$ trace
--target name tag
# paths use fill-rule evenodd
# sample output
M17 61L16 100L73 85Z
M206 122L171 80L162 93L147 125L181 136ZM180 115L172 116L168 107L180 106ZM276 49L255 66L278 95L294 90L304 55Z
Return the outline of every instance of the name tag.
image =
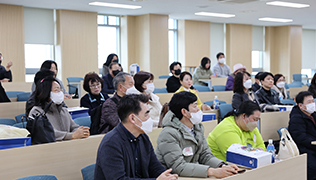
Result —
M188 147L184 148L182 152L184 156L192 156L193 155L193 151L192 147Z

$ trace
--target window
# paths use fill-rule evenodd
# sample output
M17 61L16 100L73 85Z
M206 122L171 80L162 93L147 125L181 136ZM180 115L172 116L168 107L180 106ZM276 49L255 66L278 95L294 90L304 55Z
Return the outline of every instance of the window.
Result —
M53 45L35 44L25 44L25 64L26 72L25 81L28 82L32 82L34 81L34 77L36 73L40 68L42 64L45 60L54 60L54 47Z
M118 55L120 58L120 17L114 16L98 15L98 20L97 18L98 26L98 64L99 70L101 75L102 73L102 69L103 65L106 61L109 54L114 53Z
M252 75L256 75L259 72L263 71L263 52L261 51L252 51Z
M168 35L169 43L169 64L170 64L175 61L178 61L178 38L177 33L178 35L177 28L177 20L173 19L169 19L168 24L169 31Z

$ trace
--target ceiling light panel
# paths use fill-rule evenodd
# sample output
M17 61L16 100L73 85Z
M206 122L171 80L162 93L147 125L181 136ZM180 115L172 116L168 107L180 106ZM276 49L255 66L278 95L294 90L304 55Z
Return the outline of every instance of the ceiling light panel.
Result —
M224 18L228 18L235 17L235 15L231 14L216 13L204 12L197 12L199 13L195 13L195 15L206 16L219 17Z
M260 21L264 21L275 22L282 22L283 23L290 22L294 21L292 19L288 19L276 18L264 17L266 18L259 18Z
M122 4L111 3L99 2L93 2L89 3L89 5L100 6L110 7L117 8L132 9L138 9L143 7L141 6L130 5Z
M298 8L303 8L310 7L310 5L306 4L293 3L287 2L277 1L274 1L270 2L265 3L268 5L281 6L285 7Z

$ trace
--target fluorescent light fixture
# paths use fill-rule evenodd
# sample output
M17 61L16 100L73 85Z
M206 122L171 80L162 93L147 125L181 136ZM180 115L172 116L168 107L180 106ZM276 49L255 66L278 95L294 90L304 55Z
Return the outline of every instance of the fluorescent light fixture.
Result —
M228 14L216 13L202 12L197 12L199 13L195 13L195 15L206 16L218 17L227 18L234 17L236 16L232 14Z
M266 4L268 5L281 6L295 8L303 8L310 7L310 5L306 4L293 3L287 2L277 1L273 1L271 2L267 2Z
M260 21L264 21L279 22L284 22L282 23L288 22L292 22L293 20L292 19L288 19L274 18L264 17L266 18L259 18Z
M133 9L138 9L143 7L141 6L130 5L122 4L109 3L101 2L93 2L89 3L89 5L100 6L111 7L118 8Z

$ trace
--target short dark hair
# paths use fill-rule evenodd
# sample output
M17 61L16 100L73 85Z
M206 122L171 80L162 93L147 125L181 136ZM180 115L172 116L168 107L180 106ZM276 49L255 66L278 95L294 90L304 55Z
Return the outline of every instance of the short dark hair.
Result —
M149 79L152 80L154 79L154 75L151 73L143 71L139 71L139 72L135 74L133 78L134 78L135 86L136 89L141 92L144 92L144 88L142 86L145 81Z
M48 102L49 102L51 89L52 89L52 84L54 81L58 83L59 85L59 83L55 78L51 76L48 76L44 78L37 83L34 98L35 96L35 106L41 106L43 110Z
M125 123L127 119L128 116L132 113L136 114L137 116L141 109L140 102L145 103L149 102L148 101L148 96L147 96L143 94L132 94L130 95L126 95L121 98L117 106L117 112L119 117L123 123Z
M284 77L282 74L275 74L274 77L274 85L276 85L276 81L277 82L279 78Z
M209 62L211 62L211 61L208 57L203 57L201 61L201 65L205 70L206 68L205 69L205 65ZM209 68L206 69L211 69L210 68L210 65Z
M313 96L313 94L308 91L302 91L300 92L296 95L295 100L298 106L299 103L303 104L303 102L305 98L305 97L309 96Z
M235 92L240 93L244 92L243 88L244 88L243 84L243 80L244 74L247 74L250 78L251 76L248 72L244 71L240 72L239 71L236 75L234 81L233 90L234 94Z
M183 108L189 111L189 105L197 101L197 97L193 93L184 91L174 94L170 102L169 103L169 107L170 111L172 111L176 116L179 120L181 120L183 116L181 112L181 111Z
M260 75L264 72L259 72L255 75L255 79L258 79L259 81Z
M183 79L185 75L189 75L191 78L192 80L192 76L189 72L185 71L181 73L179 79L180 77L180 81L183 81Z
M121 65L117 62L113 62L109 64L109 69L112 69L112 66L116 64L120 65L119 66Z
M258 104L252 101L246 100L248 101L243 101L238 108L227 113L224 117L225 120L226 117L233 116L237 117L245 113L247 117L248 117L253 114L254 114L254 111L261 111L261 110Z
M84 78L83 85L84 90L89 93L91 92L89 84L90 80L92 82L90 83L99 82L101 83L101 90L103 87L103 79L100 78L99 75L94 72L89 72L91 73L86 74Z
M52 60L47 60L43 62L41 66L40 70L46 69L50 70L51 68L51 64L55 64L57 73L58 71L58 67L56 62Z
M316 73L315 73L311 81L311 85L316 85Z
M35 74L34 81L35 85L41 80L48 76L54 77L54 72L47 69L42 69L44 70L40 70Z
M269 75L273 77L271 78L274 78L273 74L269 72L263 72L259 77L260 82L261 81L265 81L263 80Z
M174 62L170 64L169 69L171 73L171 70L174 70L174 66L179 65L180 65L181 68L182 66L180 62Z
M118 56L116 54L112 53L113 54L109 54L106 61L103 65L108 66L109 66L112 61L113 57L116 56L118 60L119 63L119 61Z
M224 55L225 57L224 53L220 52L216 55L217 60L218 58L219 60L219 56Z

